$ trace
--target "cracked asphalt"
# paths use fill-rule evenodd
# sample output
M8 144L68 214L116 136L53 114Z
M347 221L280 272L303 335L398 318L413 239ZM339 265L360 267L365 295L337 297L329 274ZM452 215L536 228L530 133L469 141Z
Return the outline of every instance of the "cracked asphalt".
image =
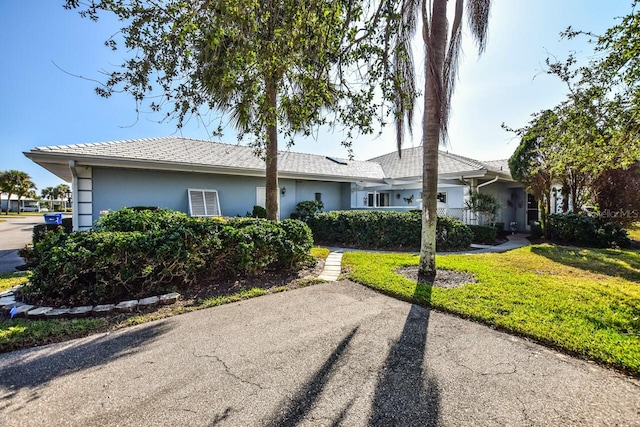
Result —
M316 285L196 312L88 338L0 355L0 426L114 426L118 425L157 426L532 426L640 426L640 382L594 364L564 355L536 344L469 321L397 301L350 282L344 281Z

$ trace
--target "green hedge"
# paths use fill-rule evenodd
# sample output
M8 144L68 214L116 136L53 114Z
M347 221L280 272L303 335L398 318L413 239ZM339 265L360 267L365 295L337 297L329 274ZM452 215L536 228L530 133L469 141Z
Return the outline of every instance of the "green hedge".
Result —
M494 244L497 237L498 231L497 227L490 226L472 225L468 225L473 234L472 243L482 244L489 245Z
M61 228L67 233L71 233L73 229L72 218L62 218L62 225L50 224L39 224L33 227L32 237L32 241L34 244L38 242L47 231L55 231Z
M310 229L302 221L288 220L280 222L249 218L190 218L183 214L164 210L152 211L136 211L129 209L106 214L100 221L100 227L96 230L68 233L61 229L43 235L27 255L27 261L33 267L30 282L23 290L30 300L52 304L69 304L73 305L111 303L124 299L135 299L167 291L186 288L203 277L229 278L241 275L257 274L266 270L298 268L313 261L309 254L313 241Z
M549 235L552 240L561 243L573 244L582 246L607 248L614 247L630 247L631 243L627 231L619 223L603 221L596 217L592 217L579 213L570 213L566 214L551 214L548 219Z
M364 249L410 249L414 250L420 248L421 218L418 212L370 211L349 210L351 211L334 211L316 214L310 217L307 222L311 229L315 240L320 243L330 245L340 245L353 246ZM436 240L438 250L455 250L467 248L471 242L472 234L468 227L458 220L447 217L438 217L438 226Z

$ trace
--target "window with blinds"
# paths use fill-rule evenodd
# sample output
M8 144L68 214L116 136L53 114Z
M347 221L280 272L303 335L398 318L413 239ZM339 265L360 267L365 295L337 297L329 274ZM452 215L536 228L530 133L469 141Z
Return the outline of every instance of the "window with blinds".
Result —
M189 203L189 212L190 216L221 216L221 212L217 190L188 189Z

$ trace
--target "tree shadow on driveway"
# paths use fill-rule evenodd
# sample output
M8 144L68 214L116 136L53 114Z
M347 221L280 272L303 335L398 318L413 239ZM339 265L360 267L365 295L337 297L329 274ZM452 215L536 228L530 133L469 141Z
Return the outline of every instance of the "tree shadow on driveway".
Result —
M40 387L57 378L72 374L87 369L106 364L115 360L135 354L169 330L169 322L158 322L151 324L114 334L105 335L87 340L83 339L79 342L63 343L40 349L28 349L0 355L0 392L6 392L0 396L0 401L8 400L21 389L34 389Z
M284 405L276 411L276 415L265 424L269 426L288 427L296 426L309 413L320 396L324 387L330 379L333 369L336 364L341 358L359 328L355 327L351 331L338 345L327 359L323 365L298 391L291 401ZM344 410L338 416L339 421L346 415ZM333 425L339 425L334 422Z
M373 397L368 425L373 426L414 426L429 427L438 425L440 405L440 391L436 378L424 369L430 311L417 305L412 305L405 320L402 332L392 345L379 372ZM286 399L275 412L272 418L263 425L271 426L295 426L304 421L323 393L323 389L329 381L338 361L347 353L350 342L358 330L357 326L339 343L323 365L297 392L292 399ZM347 422L347 415L357 396L356 396L338 413L326 414L332 421L331 426L337 426ZM415 294L428 301L432 286L417 284Z
M391 347L378 380L369 421L370 426L415 426L428 427L438 425L438 419L440 404L440 392L436 378L424 370L427 341L427 332L430 314L430 310L416 305L412 305L405 321L404 327L400 336ZM428 302L432 286L417 284L414 296L418 294Z

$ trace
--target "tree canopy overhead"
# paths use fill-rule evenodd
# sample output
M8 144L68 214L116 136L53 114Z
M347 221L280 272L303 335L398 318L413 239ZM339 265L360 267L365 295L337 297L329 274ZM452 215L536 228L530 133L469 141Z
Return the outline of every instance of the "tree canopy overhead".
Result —
M294 133L308 135L316 125L339 122L366 133L372 133L374 121L381 116L373 95L393 83L383 82L384 72L370 74L372 79L383 83L381 90L373 84L356 87L346 82L354 77L355 64L368 62L387 63L374 43L383 43L377 28L364 26L364 10L359 2L322 0L86 0L66 0L65 8L78 9L81 16L97 21L102 13L112 13L123 22L122 30L104 43L113 50L124 49L127 55L120 67L108 73L105 83L95 91L106 98L119 91L130 92L139 106L145 104L154 112L162 111L166 118L176 118L178 128L193 115L199 116L202 107L228 114L241 139L247 134L266 162L267 211L269 218L275 219L278 211L277 166L278 134L284 134L291 144ZM382 5L394 9L397 0L381 0L377 11L392 20Z

